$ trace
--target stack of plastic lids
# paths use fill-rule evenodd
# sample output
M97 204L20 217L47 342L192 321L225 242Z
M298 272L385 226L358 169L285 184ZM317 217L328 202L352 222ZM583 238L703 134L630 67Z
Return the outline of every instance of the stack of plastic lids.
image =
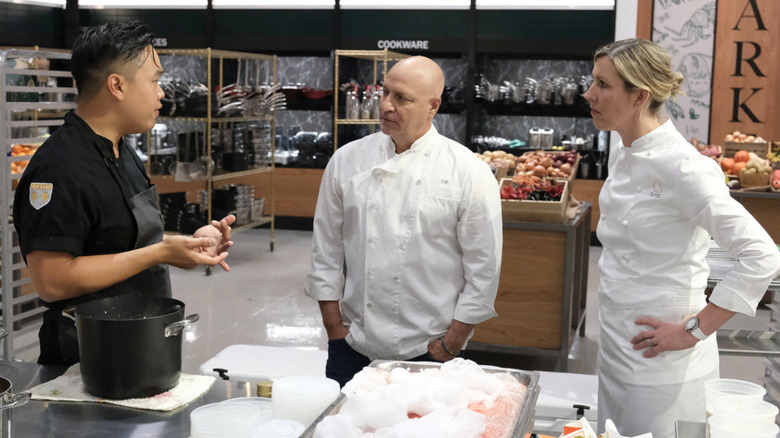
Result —
M258 424L272 420L272 402L270 398L260 397L238 397L225 400L220 403L227 404L245 404L256 407L259 411L260 414L257 420Z
M248 403L213 403L196 408L190 414L191 430L190 428L191 438L225 438L229 437L242 438L248 437L252 429L257 423L261 414L258 408Z
M273 419L254 426L249 435L250 438L298 438L306 429L304 425L296 421L281 419Z
M278 419L286 419L296 421L307 427L335 401L341 391L338 383L334 380L318 376L298 375L300 376L289 376L276 379L273 382L272 402L273 406L273 418Z

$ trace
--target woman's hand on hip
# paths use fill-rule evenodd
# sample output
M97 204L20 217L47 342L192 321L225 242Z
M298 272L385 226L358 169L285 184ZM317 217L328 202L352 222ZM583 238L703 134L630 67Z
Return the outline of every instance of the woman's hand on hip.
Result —
M652 358L665 351L677 351L692 348L698 341L696 338L685 330L684 324L673 324L667 323L652 317L641 317L634 321L636 325L650 326L652 329L643 331L632 338L631 341L634 350L645 350L642 355L644 358Z

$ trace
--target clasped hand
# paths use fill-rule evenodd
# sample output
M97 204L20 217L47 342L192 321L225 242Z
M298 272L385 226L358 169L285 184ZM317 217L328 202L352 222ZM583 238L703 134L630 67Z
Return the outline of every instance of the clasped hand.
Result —
M667 323L652 317L641 317L634 321L636 325L650 326L652 329L641 332L632 338L631 341L634 350L645 350L642 355L644 358L652 358L665 351L671 351L684 350L693 347L699 340L686 331L683 324L675 324Z
M192 269L200 265L214 266L218 264L226 271L230 270L229 266L225 261L228 255L227 250L233 243L231 239L231 226L236 220L235 216L229 215L219 221L213 220L211 224L199 228L192 237L180 236L169 237L164 240L165 246L169 249L170 259L167 263L183 269Z

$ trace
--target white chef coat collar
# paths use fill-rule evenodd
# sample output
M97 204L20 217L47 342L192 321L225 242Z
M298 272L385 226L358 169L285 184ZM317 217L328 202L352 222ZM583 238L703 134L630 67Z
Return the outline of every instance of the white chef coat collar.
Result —
M411 145L410 149L400 154L395 154L395 145L391 137L386 136L386 141L380 153L384 153L385 161L374 167L376 169L380 169L389 172L394 173L398 172L401 157L425 151L432 143L430 139L435 138L438 133L434 126L432 126L423 136L418 139Z
M627 152L632 153L637 153L649 150L650 149L657 145L656 141L660 136L675 132L677 131L673 124L670 117L666 116L660 116L659 120L662 124L657 128L637 139L632 143L631 147L624 147Z

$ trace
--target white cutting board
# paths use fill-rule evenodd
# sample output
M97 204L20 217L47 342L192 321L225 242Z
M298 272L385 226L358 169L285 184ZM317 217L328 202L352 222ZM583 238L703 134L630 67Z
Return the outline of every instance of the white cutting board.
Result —
M320 350L307 350L285 347L235 344L226 348L200 366L199 370L202 375L220 376L213 368L226 369L229 380L250 382L254 383L272 380L276 378L293 375L302 375L325 376L325 365L327 358L327 352Z

